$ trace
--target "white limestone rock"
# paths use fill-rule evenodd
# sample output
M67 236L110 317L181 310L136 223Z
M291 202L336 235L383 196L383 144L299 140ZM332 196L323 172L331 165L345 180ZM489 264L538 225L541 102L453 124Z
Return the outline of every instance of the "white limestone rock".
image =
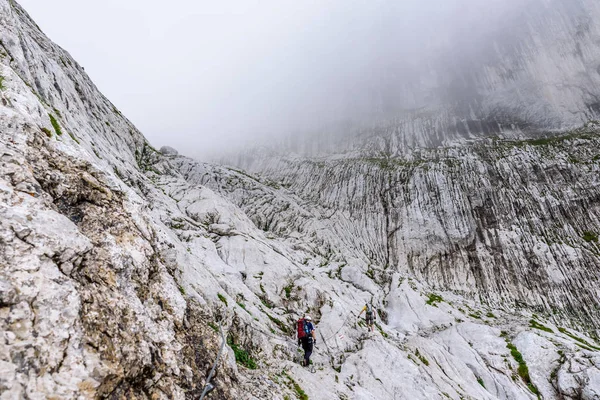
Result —
M550 148L520 142L418 151L422 154L406 160L380 160L354 153L321 160L269 158L253 165L250 172L201 163L152 149L138 131L99 92L69 54L49 41L14 1L0 0L0 73L5 79L0 109L0 398L188 398L200 394L221 342L214 329L220 322L230 342L219 364L214 395L226 399L294 399L301 389L312 399L524 399L537 397L522 377L507 342L515 346L528 366L531 383L547 398L598 398L600 345L571 325L594 333L597 258L595 243L581 238L581 229L595 230L598 225L597 133L592 126ZM299 354L293 334L295 320L305 312L311 313L318 327L314 374L294 362ZM357 315L364 304L372 301L378 311L375 332L368 332ZM257 363L257 371L235 362L243 350ZM552 329L552 333L532 327L531 319ZM62 129L59 136L50 122L51 113Z

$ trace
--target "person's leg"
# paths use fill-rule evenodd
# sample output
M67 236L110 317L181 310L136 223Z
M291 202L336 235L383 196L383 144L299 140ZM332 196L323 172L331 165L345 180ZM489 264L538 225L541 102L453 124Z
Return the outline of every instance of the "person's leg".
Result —
M302 347L304 351L304 356L302 365L305 366L306 366L306 362L307 358L308 347L306 338L302 338Z
M309 366L310 364L310 357L312 354L313 349L313 345L312 341L309 341L309 343L307 343L307 347L305 353L305 366Z
M303 362L303 366L308 366L309 364L309 363L311 352L307 346L305 349L304 359Z

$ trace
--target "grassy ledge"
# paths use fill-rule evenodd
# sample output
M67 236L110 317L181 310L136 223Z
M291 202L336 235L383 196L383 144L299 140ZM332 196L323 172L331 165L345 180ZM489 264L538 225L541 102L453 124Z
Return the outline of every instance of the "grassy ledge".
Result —
M219 294L217 295L220 301L224 303L227 307L228 305L228 304L227 300L224 295L220 294L222 293L217 293Z
M526 363L523 358L521 353L518 351L517 347L507 340L507 347L518 365L517 373L532 393L536 394L539 399L540 393L536 386L532 383Z
M437 303L442 302L443 300L442 296L437 295L433 293L431 293L428 295L428 299L426 302L427 305L431 305L432 306L437 307Z
M234 353L235 357L237 363L244 366L249 369L254 370L258 368L255 360L250 356L249 352L244 349L233 341L233 340L230 336L227 340L227 344L230 346Z
M285 372L283 372L283 375L288 379L292 389L294 390L297 398L301 400L309 400L308 396L295 380Z
M571 333L564 328L559 327L558 330L562 333L566 335L577 342L582 347L587 350L591 351L596 350L596 351L600 351L600 347L591 344L585 340Z
M60 126L58 122L55 117L51 114L48 114L52 125L57 135L60 136L62 135L62 131Z
M550 333L554 333L554 331L550 328L547 327L533 319L532 319L528 322L530 322L530 327Z
M591 242L598 243L598 234L594 232L588 231L584 231L583 234L582 238L587 242Z

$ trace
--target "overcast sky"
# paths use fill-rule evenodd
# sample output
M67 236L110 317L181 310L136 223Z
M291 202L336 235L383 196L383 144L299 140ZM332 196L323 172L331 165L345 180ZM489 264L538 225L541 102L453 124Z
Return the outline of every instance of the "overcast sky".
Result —
M19 0L49 37L68 51L82 65L104 94L136 124L155 146L170 145L189 155L240 147L268 135L283 135L349 119L366 119L377 113L395 112L395 107L416 106L422 100L418 94L408 99L393 99L405 86L426 84L416 72L439 57L448 41L455 41L466 49L474 46L481 36L473 32L492 32L502 26L498 23L519 4L530 0L174 0L168 2L155 0L113 0L93 1L71 0Z

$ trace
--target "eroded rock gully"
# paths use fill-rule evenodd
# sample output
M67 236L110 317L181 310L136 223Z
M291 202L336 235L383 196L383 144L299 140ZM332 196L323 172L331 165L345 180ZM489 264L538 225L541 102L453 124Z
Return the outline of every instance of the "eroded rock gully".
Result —
M593 330L598 328L600 307L597 291L599 271L597 234L600 230L600 159L597 123L590 123L585 127L547 140L494 140L453 148L420 151L409 158L350 156L334 160L322 159L308 160L272 156L242 166L275 182L295 197L282 207L272 200L266 208L264 199L272 195L255 196L251 191L228 185L214 178L212 167L194 166L182 160L182 169L189 180L207 185L229 197L257 222L270 220L269 229L275 233L304 232L309 224L316 226L325 215L335 234L326 239L331 243L348 242L381 270L391 269L409 274L436 287L459 292L496 305L504 304L509 307L528 307L552 314L557 321L576 320ZM299 204L308 205L312 219L297 213L293 208Z

